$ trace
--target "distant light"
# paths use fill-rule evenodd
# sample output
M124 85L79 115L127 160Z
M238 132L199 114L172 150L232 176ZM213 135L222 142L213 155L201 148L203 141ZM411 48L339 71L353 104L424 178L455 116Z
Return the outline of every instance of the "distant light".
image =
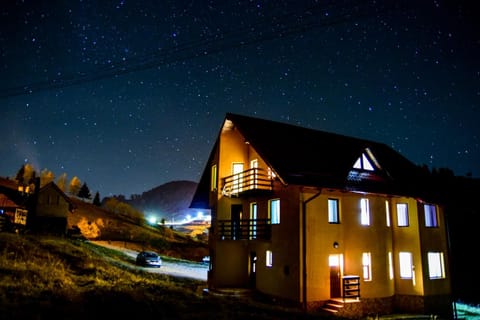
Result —
M155 216L151 216L148 218L148 222L153 225L156 224L157 220Z
M202 211L198 211L197 214L197 219L203 219L203 212Z

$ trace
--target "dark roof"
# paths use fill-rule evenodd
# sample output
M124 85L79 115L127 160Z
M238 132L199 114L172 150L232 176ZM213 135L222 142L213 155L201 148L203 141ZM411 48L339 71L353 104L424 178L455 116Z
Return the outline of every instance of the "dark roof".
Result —
M347 190L404 195L410 195L415 192L412 188L413 183L418 175L419 167L385 144L363 139L322 131L311 129L289 124L231 113L227 113L224 122L228 120L232 122L235 127L266 162L286 184L290 184L324 188L335 188ZM355 162L368 147L382 169L374 172L363 172L355 174L352 169ZM208 175L204 173L203 179L209 179ZM203 184L200 180L199 187Z
M63 197L67 203L73 204L71 200L60 188L59 186L52 181L46 184L40 188L40 192L41 192L48 189L53 189Z

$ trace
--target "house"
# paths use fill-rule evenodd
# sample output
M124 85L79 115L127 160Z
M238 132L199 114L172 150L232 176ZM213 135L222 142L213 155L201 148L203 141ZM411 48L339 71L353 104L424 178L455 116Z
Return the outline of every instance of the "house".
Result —
M8 231L17 230L21 228L25 228L28 211L27 208L28 192L24 192L24 188L19 186L17 182L6 178L0 177L0 231Z
M452 312L451 283L448 240L444 208L429 197L417 166L385 144L227 112L192 200L190 208L210 209L212 218L209 239L210 260L208 275L208 290L212 292L235 288L250 289L281 301L289 301L306 310L323 309L341 316L356 318L371 314L388 314L399 312L434 314L451 318Z
M69 197L53 182L51 182L41 187L36 187L32 200L31 210L29 210L29 213L27 226L34 232L47 233L61 235L65 235L67 232L67 228L68 214L74 210L73 204Z

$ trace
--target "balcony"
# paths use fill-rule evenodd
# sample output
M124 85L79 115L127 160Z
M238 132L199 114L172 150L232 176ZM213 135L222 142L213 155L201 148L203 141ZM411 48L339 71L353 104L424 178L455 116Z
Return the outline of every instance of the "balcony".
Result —
M256 240L254 239L263 240L269 240L271 236L271 225L268 219L247 219L245 220L234 221L230 220L218 220L214 233L218 240Z
M229 197L237 197L241 195L249 194L264 191L272 191L272 174L268 174L264 169L257 168L253 168L242 172L229 176L222 178L222 195Z

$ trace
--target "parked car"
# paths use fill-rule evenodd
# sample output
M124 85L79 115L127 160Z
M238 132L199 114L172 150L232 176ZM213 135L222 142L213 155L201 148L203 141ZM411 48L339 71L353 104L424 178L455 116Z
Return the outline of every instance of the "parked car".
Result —
M136 258L136 264L140 266L149 267L155 267L160 268L162 264L162 261L160 257L156 252L150 251L142 251L140 252L139 252Z

